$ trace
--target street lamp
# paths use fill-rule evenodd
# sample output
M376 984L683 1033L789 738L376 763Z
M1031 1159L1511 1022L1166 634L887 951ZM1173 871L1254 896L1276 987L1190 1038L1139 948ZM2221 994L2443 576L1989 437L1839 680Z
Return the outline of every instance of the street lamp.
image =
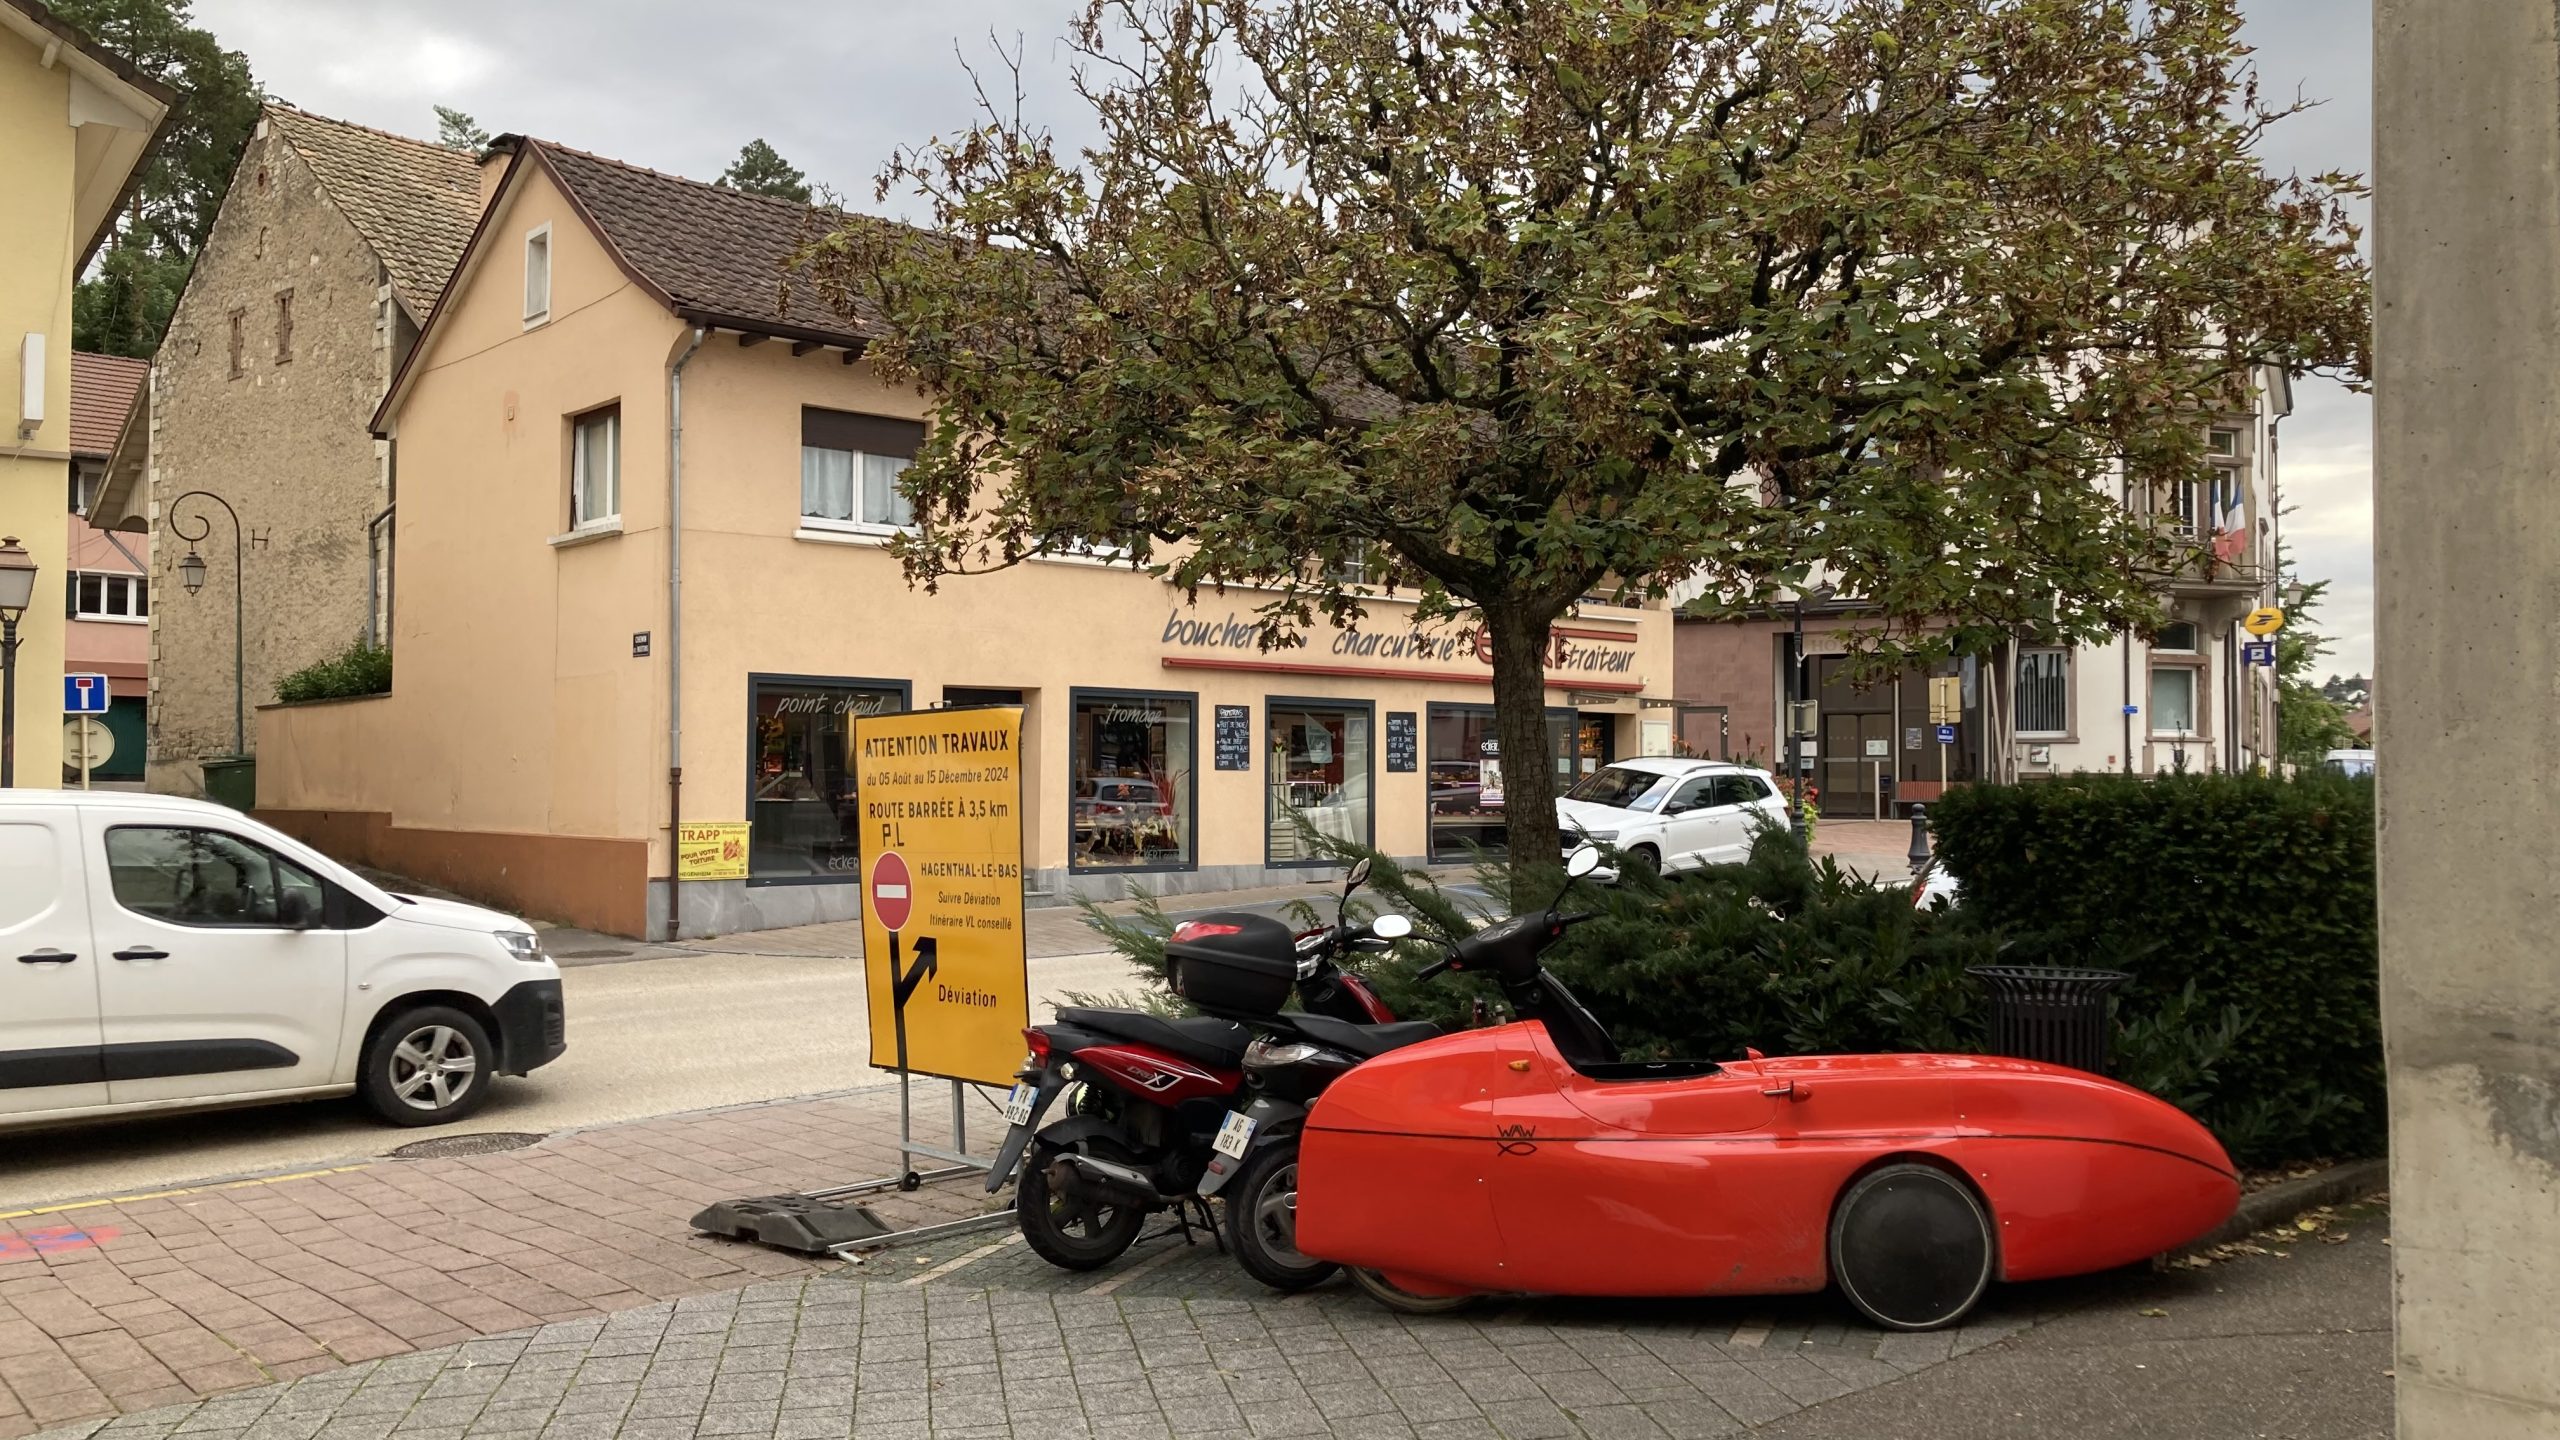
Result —
M1805 767L1803 763L1799 707L1809 691L1803 629L1806 593L1799 588L1794 597L1793 649L1788 680L1788 701L1785 719L1788 741L1788 762L1791 803L1788 822L1802 844L1806 839L1804 816ZM1827 603L1837 592L1835 586L1826 582L1810 592L1817 603Z
M18 622L32 602L38 567L16 536L0 537L0 789L14 786L14 753L16 714L16 658L19 646Z
M194 547L209 536L211 527L209 514L199 512L194 518L194 530L187 529L176 509L190 499L203 499L221 507L232 523L234 535L235 742L232 755L245 756L245 691L243 653L242 535L239 517L227 501L209 491L196 490L181 495L171 502L169 528L179 538L187 542L188 550L177 566L183 587L191 595L199 592L204 584L207 566Z

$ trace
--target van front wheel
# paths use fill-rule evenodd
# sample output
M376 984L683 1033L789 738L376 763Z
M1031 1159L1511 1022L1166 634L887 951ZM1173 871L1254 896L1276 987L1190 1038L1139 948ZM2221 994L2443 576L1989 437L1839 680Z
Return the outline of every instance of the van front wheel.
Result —
M459 1121L478 1109L489 1097L497 1055L485 1027L470 1015L448 1006L426 1005L396 1013L378 1030L366 1048L359 1089L366 1102L383 1120L405 1127L431 1126Z

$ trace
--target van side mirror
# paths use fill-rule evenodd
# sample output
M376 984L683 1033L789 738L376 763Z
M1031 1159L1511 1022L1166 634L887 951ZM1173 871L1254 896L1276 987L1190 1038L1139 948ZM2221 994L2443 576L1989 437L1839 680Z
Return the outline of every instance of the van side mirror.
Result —
M279 897L278 906L279 921L284 927L297 930L316 929L321 923L320 909L305 892L298 890L284 890Z

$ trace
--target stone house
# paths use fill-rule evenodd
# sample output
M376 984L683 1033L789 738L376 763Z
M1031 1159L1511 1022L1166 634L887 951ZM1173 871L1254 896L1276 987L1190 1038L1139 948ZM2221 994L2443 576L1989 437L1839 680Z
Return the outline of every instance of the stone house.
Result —
M153 606L149 778L151 789L200 794L204 758L255 752L248 712L274 699L277 679L365 639L387 644L393 573L389 556L395 482L387 448L369 433L368 421L452 272L480 212L476 156L270 103L245 146L219 214L157 354L136 439L143 463L115 465L99 504L102 522L152 530L160 603ZM191 595L172 582L189 552L204 562L202 591ZM241 620L235 693L234 583Z

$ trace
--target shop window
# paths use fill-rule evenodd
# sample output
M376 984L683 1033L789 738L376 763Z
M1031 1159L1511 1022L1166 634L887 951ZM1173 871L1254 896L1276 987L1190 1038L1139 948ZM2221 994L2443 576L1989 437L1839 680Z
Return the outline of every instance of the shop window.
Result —
M1366 845L1372 843L1371 713L1368 707L1272 699L1267 706L1269 864L1332 863L1310 840L1308 830L1335 840Z
M1196 863L1194 845L1195 705L1190 696L1077 692L1072 701L1070 824L1073 866L1080 870L1188 868Z
M2017 732L2023 735L2068 733L2068 652L2060 649L2024 650L2019 657L2017 685Z
M898 483L923 441L924 425L914 421L804 407L803 421L801 517L806 527L884 533L913 527L912 505Z
M572 489L572 528L582 528L609 523L619 517L619 414L617 405L578 417L573 424Z
M860 881L860 827L853 756L853 723L857 716L904 712L908 707L906 688L894 683L758 677L751 679L750 881L827 880Z
M1503 784L1505 758L1500 753L1492 707L1433 705L1429 711L1427 745L1430 808L1429 859L1436 863L1464 863L1478 852L1500 853L1505 847ZM1560 794L1577 765L1575 725L1572 712L1551 710L1546 715L1547 753L1541 760L1555 766Z

